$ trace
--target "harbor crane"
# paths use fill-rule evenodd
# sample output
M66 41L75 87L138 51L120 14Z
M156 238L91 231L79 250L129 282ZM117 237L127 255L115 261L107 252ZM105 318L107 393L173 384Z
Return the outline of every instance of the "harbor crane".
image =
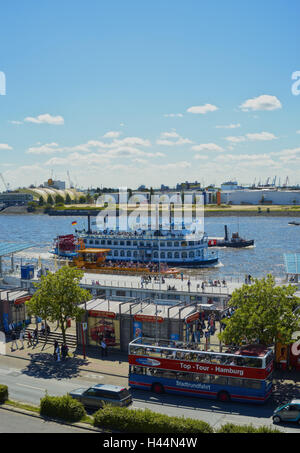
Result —
M6 182L2 174L3 173L0 173L0 177L3 183L7 193L8 191L9 193L9 184L7 183Z

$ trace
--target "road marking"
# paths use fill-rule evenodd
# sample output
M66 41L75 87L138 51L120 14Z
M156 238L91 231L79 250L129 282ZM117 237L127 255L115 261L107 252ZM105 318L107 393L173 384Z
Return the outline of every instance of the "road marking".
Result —
M24 384L18 383L16 383L17 385L30 388L39 390L44 391L46 390L43 388L36 387Z

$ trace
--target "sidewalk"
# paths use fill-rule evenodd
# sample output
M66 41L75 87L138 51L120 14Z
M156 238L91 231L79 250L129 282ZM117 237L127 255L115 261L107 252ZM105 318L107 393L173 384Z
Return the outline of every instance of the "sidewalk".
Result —
M24 341L24 349L19 349L11 351L11 343L6 343L6 357L10 357L29 361L32 365L32 373L34 369L40 374L48 372L61 378L63 374L77 376L81 370L111 375L124 378L128 378L128 366L127 355L118 351L108 351L108 357L101 359L101 349L87 348L86 353L86 358L84 359L83 353L81 348L73 349L69 348L69 357L64 361L56 362L53 356L54 348L53 344L44 346L44 343L39 343L33 347L31 346L27 347L27 342ZM38 369L37 364L39 364L39 371Z

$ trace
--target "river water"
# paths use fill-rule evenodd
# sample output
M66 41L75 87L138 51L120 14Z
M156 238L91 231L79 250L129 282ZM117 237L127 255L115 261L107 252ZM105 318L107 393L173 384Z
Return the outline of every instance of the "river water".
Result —
M261 277L271 273L276 277L283 277L285 273L283 254L289 252L300 253L300 226L291 226L287 223L296 218L290 217L261 217L257 216L249 217L209 217L205 219L205 230L209 236L224 237L224 225L228 225L229 235L238 231L241 237L255 240L254 248L238 249L226 249L222 248L209 250L218 250L220 263L216 268L194 271L206 278L219 279L223 277L237 279L243 279L244 274L249 274L255 277ZM51 247L54 237L60 234L74 233L74 228L71 224L75 219L78 223L76 228L81 229L87 226L87 219L83 217L58 216L60 217L41 215L1 215L0 220L0 242L29 242L37 245L36 254L46 255L47 250Z

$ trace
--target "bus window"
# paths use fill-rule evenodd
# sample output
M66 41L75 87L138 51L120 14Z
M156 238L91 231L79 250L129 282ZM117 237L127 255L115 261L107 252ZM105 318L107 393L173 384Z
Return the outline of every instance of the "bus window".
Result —
M261 381L248 379L244 379L244 387L248 388L257 389L257 390L261 389L262 384Z

